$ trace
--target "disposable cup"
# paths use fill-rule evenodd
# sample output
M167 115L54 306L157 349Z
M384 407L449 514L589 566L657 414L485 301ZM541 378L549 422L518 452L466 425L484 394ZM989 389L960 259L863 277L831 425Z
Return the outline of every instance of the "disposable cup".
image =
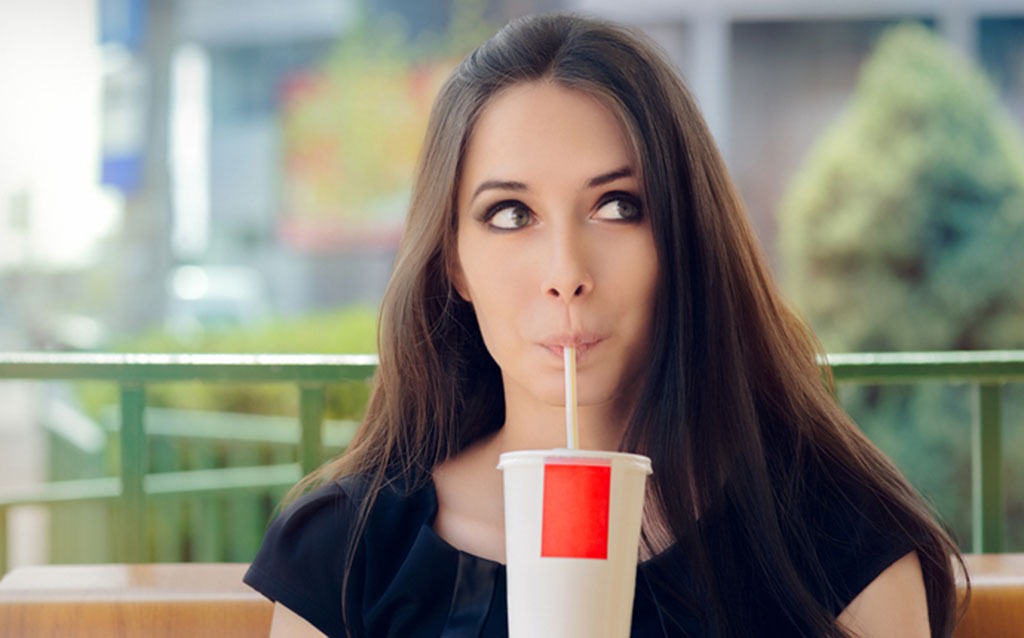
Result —
M650 460L645 456L623 453L563 449L507 452L501 455L498 467L503 471L509 623L509 638L629 638L646 480L651 471Z

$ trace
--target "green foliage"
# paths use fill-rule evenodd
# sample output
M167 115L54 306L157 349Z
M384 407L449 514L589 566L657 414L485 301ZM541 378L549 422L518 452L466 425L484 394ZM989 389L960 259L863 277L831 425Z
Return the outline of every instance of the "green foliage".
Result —
M1024 268L1024 154L1019 136L984 77L922 26L904 25L886 32L866 66L849 109L825 136L795 180L780 209L781 257L788 294L808 316L828 350L926 350L1024 347L1024 289L1017 281Z
M376 311L368 307L353 307L340 310L309 315L298 318L257 324L239 329L212 330L195 334L179 335L163 331L157 331L124 341L117 346L118 351L167 353L186 352L236 353L308 353L367 354L376 352Z
M1024 348L1024 287L1019 284L1024 268L1024 152L1019 135L984 76L923 26L908 24L886 31L868 60L848 109L823 137L790 188L780 210L780 243L784 285L792 301L806 315L828 351L890 351L1008 348ZM935 504L963 541L969 538L971 393L964 387L922 385L911 388L847 388L840 394L845 406L873 440L881 446ZM1024 453L1020 436L1005 440L1007 459ZM1017 532L1011 543L1024 543L1020 524L1010 524ZM1007 403L1015 405L1022 399L1018 392L1007 392ZM1010 511L1020 520L1021 508L1011 504Z
M216 331L185 337L157 331L119 344L115 349L122 352L168 353L234 353L249 354L272 353L367 354L376 352L375 312L367 308L356 308L233 330ZM147 388L147 402L149 406L273 415L295 415L298 411L298 390L291 386L246 384L242 385L190 383L157 385ZM370 391L368 383L346 382L328 387L327 395L327 418L360 420ZM106 406L117 403L116 389L107 384L82 385L79 394L87 411L95 415Z
M488 3L483 0L453 0L452 19L448 32L445 37L445 49L448 55L461 57L481 44L494 34L496 27L486 19L485 14Z
M364 21L341 40L323 67L291 84L286 94L283 123L285 186L285 205L289 214L305 218L333 218L350 224L371 221L392 221L403 212L433 98L457 60L492 31L483 18L483 3L479 0L458 0L454 5L452 21L446 34L422 34L415 43L408 42L401 24L394 20Z

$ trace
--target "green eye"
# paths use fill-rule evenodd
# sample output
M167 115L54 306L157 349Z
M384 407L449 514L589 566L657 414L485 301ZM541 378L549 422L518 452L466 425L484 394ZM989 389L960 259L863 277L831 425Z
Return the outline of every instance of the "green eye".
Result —
M488 225L501 230L513 230L524 227L530 224L532 220L532 214L530 210L520 203L504 203L496 206L488 216L487 221Z
M600 204L594 217L598 219L617 221L634 221L642 218L642 213L638 202L633 197L622 194L617 194L607 198Z

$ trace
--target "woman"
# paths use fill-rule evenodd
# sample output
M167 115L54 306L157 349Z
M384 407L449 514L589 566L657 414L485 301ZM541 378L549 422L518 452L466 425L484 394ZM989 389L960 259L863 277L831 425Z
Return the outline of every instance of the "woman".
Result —
M301 488L318 487L288 506L272 526L246 580L276 602L273 635L430 636L504 636L506 628L502 495L497 459L504 450L563 447L562 348L577 346L582 448L642 452L654 467L645 511L632 636L949 636L956 619L952 561L959 553L912 488L837 406L817 364L818 343L776 292L730 179L693 100L667 64L643 37L615 25L568 15L546 15L514 21L467 58L444 85L433 110L395 271L380 312L380 369L364 423L348 452L305 480Z

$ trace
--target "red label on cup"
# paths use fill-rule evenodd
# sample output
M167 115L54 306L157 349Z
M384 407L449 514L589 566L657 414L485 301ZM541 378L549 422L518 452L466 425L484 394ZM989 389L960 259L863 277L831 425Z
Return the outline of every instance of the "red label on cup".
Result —
M591 463L577 464L557 461L545 464L544 470L541 557L550 557L607 559L611 469L610 464L597 464Z

